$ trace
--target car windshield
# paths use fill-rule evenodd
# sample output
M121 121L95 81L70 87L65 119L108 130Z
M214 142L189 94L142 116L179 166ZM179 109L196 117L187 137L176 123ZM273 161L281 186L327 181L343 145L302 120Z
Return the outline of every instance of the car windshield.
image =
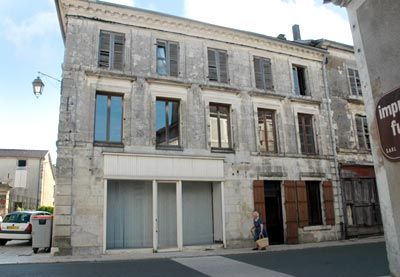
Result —
M31 215L27 213L17 213L13 214L10 214L5 217L3 221L3 223L28 223Z

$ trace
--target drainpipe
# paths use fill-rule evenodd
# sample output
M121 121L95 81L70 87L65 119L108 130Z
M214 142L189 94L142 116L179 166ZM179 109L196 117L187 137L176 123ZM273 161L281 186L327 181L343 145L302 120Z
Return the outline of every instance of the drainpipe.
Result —
M325 94L327 101L327 107L329 115L328 118L329 127L331 132L331 140L333 151L334 160L335 172L337 183L337 196L341 195L341 201L338 201L339 214L340 222L340 226L341 226L340 230L343 240L343 220L344 216L343 209L343 195L341 190L340 175L339 176L338 160L336 144L335 133L333 128L331 108L331 101L329 89L328 84L328 79L327 75L326 64L328 63L328 59L326 54L324 55L323 70L323 75L325 90Z
M37 211L39 207L39 200L40 202L39 197L40 190L42 175L42 162L43 158L41 158L40 157L39 162L38 179L37 191L36 208Z

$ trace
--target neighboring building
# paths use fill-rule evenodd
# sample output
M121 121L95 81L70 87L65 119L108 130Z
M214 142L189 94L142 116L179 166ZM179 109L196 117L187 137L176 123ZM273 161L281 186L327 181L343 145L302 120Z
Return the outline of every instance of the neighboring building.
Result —
M50 153L46 150L31 150L9 149L0 149L0 215L4 217L6 213L20 209L35 210L40 206L54 206L54 196L55 178L51 161Z
M178 250L194 246L248 246L252 244L249 230L252 224L251 211L258 209L267 225L271 243L301 243L340 239L344 220L340 181L332 130L329 95L324 72L328 51L322 48L222 27L158 13L102 2L78 0L56 0L65 47L59 126L54 242L60 254L90 254L111 253L116 249L145 249L149 251ZM369 165L369 155L359 158ZM347 79L338 79L348 85ZM341 162L349 161L344 155Z
M399 34L400 18L400 1L396 0L377 1L373 0L324 0L347 8L351 28L356 51L356 58L362 85L371 139L372 151L377 179L386 243L386 247L391 275L400 277L400 169L399 164L400 158L400 137L397 132L392 129L393 124L399 126L400 117L397 112L386 118L376 114L376 109L387 100L386 109L390 106L394 108L400 99L400 69L399 65L400 55L399 48L400 38Z

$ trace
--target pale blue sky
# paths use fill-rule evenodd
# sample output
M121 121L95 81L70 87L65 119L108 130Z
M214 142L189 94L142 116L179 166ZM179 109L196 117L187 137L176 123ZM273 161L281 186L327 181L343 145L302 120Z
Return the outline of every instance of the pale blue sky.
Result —
M42 77L45 86L43 95L37 100L32 92L32 81L37 75L37 70L61 79L61 67L64 49L53 0L0 0L0 148L50 149L53 159L55 159L60 91L58 82ZM290 29L292 24L298 23L306 28L302 30L303 38L326 38L350 44L352 43L345 10L331 5L321 5L322 0L248 0L243 2L231 0L134 0L134 6L145 9L150 9L162 12L235 28L262 33L273 36L283 32L291 39ZM230 7L221 15L212 15L206 2ZM251 11L257 10L256 5L271 11L256 22ZM133 0L109 0L120 3L131 4ZM279 17L273 17L278 13ZM260 25L265 27L260 29Z

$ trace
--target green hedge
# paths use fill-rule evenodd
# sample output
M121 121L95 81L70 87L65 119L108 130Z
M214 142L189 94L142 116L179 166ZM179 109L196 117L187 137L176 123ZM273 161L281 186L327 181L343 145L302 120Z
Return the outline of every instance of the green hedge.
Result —
M50 206L41 206L37 209L40 211L45 211L51 213L52 215L54 211L54 207Z

